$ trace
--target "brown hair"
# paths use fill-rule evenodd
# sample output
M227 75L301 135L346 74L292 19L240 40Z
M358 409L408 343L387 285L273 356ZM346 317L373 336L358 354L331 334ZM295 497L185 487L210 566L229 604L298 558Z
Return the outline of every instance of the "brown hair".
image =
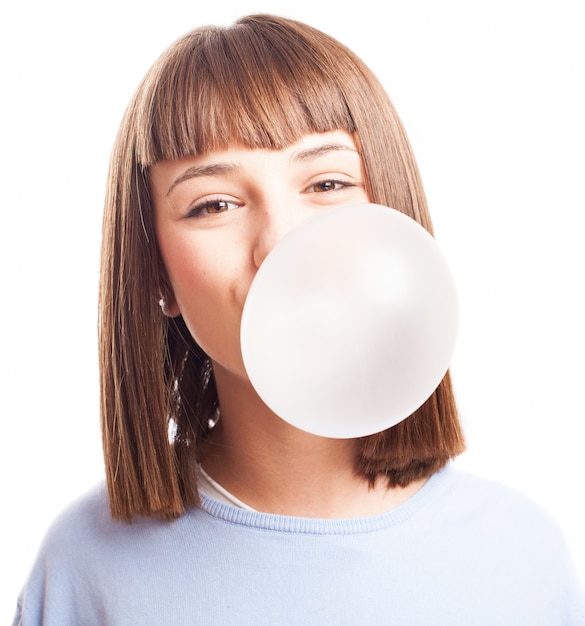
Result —
M351 51L321 32L298 22L267 15L254 15L243 18L229 28L205 27L186 34L164 53L145 76L123 118L112 156L103 225L99 327L102 428L107 480L112 516L129 520L135 514L174 518L199 501L195 472L197 451L206 436L207 424L217 409L217 396L210 361L190 335L181 318L170 319L161 312L157 299L171 292L155 239L148 181L149 168L157 162L211 151L236 143L252 148L283 149L309 133L344 130L353 135L362 156L370 200L402 211L433 232L419 175L406 135L390 101L376 78ZM435 472L463 450L464 444L448 373L428 401L407 419L387 431L359 440L356 471L372 482L379 476L386 477L390 486L403 486Z

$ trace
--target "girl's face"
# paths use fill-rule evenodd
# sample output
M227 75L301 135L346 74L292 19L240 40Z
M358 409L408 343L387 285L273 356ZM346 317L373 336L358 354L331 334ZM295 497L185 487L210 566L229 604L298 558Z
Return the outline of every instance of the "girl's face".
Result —
M193 337L214 363L242 377L246 376L240 351L239 328L244 301L257 270L268 253L281 237L314 213L336 204L368 202L361 159L352 137L343 130L321 134L310 134L284 150L263 150L238 147L156 164L151 171L151 188L155 212L156 235L173 293L167 300L167 311L173 316L181 314Z

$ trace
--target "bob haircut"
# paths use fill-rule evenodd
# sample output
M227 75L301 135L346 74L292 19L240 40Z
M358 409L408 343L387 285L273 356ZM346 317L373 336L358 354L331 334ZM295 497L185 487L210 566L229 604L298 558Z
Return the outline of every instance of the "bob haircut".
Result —
M204 27L188 33L171 46L148 71L130 103L119 130L111 160L104 213L100 287L99 328L102 431L108 490L112 517L130 521L135 514L173 519L199 503L195 471L209 431L208 423L219 409L211 362L190 335L181 317L170 319L161 312L159 298L172 294L157 245L149 186L149 168L158 161L178 159L238 144L250 148L283 149L310 133L344 130L353 135L362 157L370 201L403 211L433 233L420 178L405 132L386 93L372 73L351 51L329 36L302 23L269 15L250 15L227 27ZM356 440L355 471L371 483L383 476L390 486L405 486L414 480L430 476L464 449L464 442L448 373L425 404L405 420L384 432Z

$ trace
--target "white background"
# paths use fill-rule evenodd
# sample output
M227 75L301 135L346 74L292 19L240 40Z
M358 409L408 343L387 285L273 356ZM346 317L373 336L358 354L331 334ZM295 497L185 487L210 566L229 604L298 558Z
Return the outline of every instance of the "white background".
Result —
M380 77L405 122L422 170L439 241L456 274L462 302L462 328L452 369L470 449L458 463L476 473L499 479L531 495L554 516L565 533L581 574L585 579L584 440L584 225L585 191L584 4L578 0L500 0L481 2L465 0L361 0L355 3L251 1L109 0L93 3L35 0L4 4L0 18L2 54L0 183L2 279L0 476L2 499L0 562L0 622L9 623L16 598L48 523L65 504L102 478L96 362L96 306L101 209L109 153L121 115L140 78L162 50L186 30L205 23L227 24L244 13L264 11L295 17L327 31L355 50Z

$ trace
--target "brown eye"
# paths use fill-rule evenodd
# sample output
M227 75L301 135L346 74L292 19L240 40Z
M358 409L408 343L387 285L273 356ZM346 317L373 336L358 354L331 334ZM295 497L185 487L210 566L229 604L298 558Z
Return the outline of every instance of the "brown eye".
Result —
M344 189L357 186L355 185L357 184L347 181L330 179L326 179L313 184L309 187L309 191L319 193L340 191Z
M334 191L340 188L343 185L339 181L327 180L325 181L321 181L313 185L313 191L318 192L325 192Z
M226 200L210 200L200 203L192 208L187 215L187 217L203 217L207 215L214 215L232 210L239 207L237 203Z
M220 213L226 211L230 209L231 203L224 201L217 201L206 204L205 211L210 214Z

